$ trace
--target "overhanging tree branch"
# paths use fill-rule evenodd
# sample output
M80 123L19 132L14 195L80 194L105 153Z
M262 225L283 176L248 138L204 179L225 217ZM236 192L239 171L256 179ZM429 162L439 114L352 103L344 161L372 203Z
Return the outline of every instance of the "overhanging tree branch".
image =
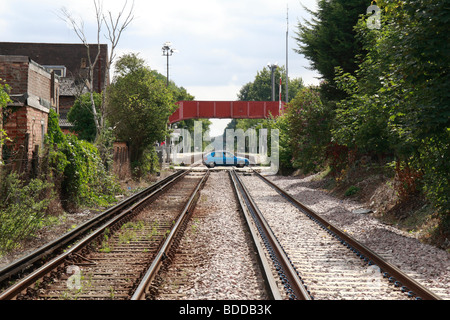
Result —
M86 86L90 94L91 99L91 107L97 131L97 138L101 133L105 124L104 122L107 110L106 103L106 88L108 84L108 77L111 65L115 57L115 51L123 32L130 24L134 18L133 13L134 5L134 1L125 15L128 5L128 1L125 1L124 5L115 18L109 10L106 16L103 12L103 2L100 0L93 0L97 26L96 36L97 42L97 51L95 57L91 57L91 46L87 39L84 27L84 22L81 18L78 22L69 11L64 6L60 11L62 19L67 22L80 40L86 48L87 52L87 58L89 74L86 80ZM94 100L94 70L100 59L101 53L101 35L103 23L104 23L108 31L104 38L109 40L111 47L110 55L105 62L105 72L102 80L100 76L98 80L101 85L101 89L103 93L102 98L102 102L99 113L97 112Z

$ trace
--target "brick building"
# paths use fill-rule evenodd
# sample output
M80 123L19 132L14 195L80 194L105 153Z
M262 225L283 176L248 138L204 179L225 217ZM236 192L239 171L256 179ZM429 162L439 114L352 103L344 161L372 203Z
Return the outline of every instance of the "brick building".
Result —
M70 124L67 120L67 114L74 103L77 96L87 91L85 84L88 77L88 56L86 47L82 44L65 44L43 43L30 43L0 42L0 55L16 55L27 56L32 60L41 65L48 71L53 71L58 76L60 81L59 104L57 112L60 116L60 125L62 129L66 131L70 130ZM101 44L99 60L94 69L94 76L93 87L96 92L101 92L105 82L109 84L109 75L106 70L106 63L108 60L108 48L106 44ZM93 62L98 51L98 44L90 44L90 56Z
M43 144L44 140L44 136L47 131L48 121L48 115L50 108L58 108L59 102L59 82L56 76L26 56L8 56L0 55L0 78L10 85L11 89L9 94L12 101L3 112L3 127L11 141L6 143L5 150L7 153L6 158L9 158L14 168L24 171L28 171L33 155L37 155L39 149Z
M8 137L14 139L4 147L4 161L10 159L9 163L17 170L29 172L33 170L33 163L43 142L44 136L47 131L49 109L53 108L60 116L59 122L61 129L65 132L70 131L71 125L67 120L67 115L75 100L81 94L87 92L85 83L88 78L88 59L86 47L82 44L15 43L11 42L0 42L0 76L11 88L10 96L13 101L8 107L6 112L7 118L3 120L3 126L7 133ZM93 87L96 92L101 92L104 85L110 83L109 75L106 70L106 64L108 57L108 49L106 44L101 44L100 49L100 58L94 69L94 76ZM122 178L130 175L128 151L126 144L116 143L114 149L114 170L117 175ZM91 60L95 59L98 50L97 44L91 44L90 49ZM0 148L0 160L2 155Z

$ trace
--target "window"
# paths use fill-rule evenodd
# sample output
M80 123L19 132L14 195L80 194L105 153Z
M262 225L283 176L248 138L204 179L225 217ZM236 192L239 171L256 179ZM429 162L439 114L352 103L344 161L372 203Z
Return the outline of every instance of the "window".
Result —
M49 65L45 65L43 66L47 71L52 72L53 72L60 77L66 77L66 68L65 66Z

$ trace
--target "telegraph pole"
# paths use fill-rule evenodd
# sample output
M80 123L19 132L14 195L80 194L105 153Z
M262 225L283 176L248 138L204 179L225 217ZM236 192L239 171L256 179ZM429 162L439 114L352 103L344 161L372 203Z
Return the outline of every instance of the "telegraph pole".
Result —
M268 67L270 68L271 72L271 78L272 96L272 101L275 101L275 71L278 67L278 64L276 63L274 64L268 63Z
M286 78L285 82L286 92L286 103L290 102L289 101L288 94L288 85L289 81L288 70L288 42L289 24L289 19L288 8L288 4L287 6L287 20L286 39Z

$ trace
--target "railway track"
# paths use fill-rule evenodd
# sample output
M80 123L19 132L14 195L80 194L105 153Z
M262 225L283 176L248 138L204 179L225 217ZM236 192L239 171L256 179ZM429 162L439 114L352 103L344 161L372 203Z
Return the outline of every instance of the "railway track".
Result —
M282 299L282 295L280 292L280 282L284 289L288 299L295 300L310 300L311 296L297 272L289 257L281 246L267 221L250 195L246 187L235 171L230 171L230 176L233 182L236 195L238 198L243 212L246 218L247 224L251 231L253 240L258 250L261 266L264 271L265 278L267 282L268 291L273 299ZM271 265L268 259L265 255L269 257L272 262ZM275 281L278 274L279 282ZM265 244L262 247L261 243Z
M432 292L391 264L335 226L328 222L258 173L253 172L251 176L243 176L244 184L250 185L250 195L263 214L268 224L278 238L280 244L301 278L310 297L316 299L368 299L375 300L388 299L392 300L403 299L413 299L441 300L439 296ZM274 207L278 208L274 214ZM287 230L286 225L290 226Z
M164 187L169 185L188 172L180 170L123 201L105 211L99 215L81 225L42 247L0 269L0 291L6 286L8 282L14 282L36 269L64 250L69 245L80 239L83 235L113 218L121 212L127 209L131 211L138 206L140 202L150 201L160 193Z
M120 204L97 220L89 222L89 227L84 226L68 237L75 239L81 237L78 241L65 248L61 254L57 254L49 261L41 262L39 267L31 262L48 251L55 252L65 247L58 241L51 244L3 270L3 278L27 268L32 270L7 289L0 293L0 300L24 299L130 299L142 293L149 278L148 272L156 273L169 248L178 229L194 206L200 190L207 178L208 172L199 175L188 170L169 177L126 203ZM66 236L62 242L67 243Z
M202 190L200 198L185 231L184 236L157 278L152 285L154 289L149 299L157 300L267 300L272 298L266 287L263 274L258 263L258 257L237 200L232 192L233 185L226 171L210 170L211 174L205 186Z
M57 246L48 245L0 271L0 279L17 278L17 283L0 293L0 299L124 299L128 300L233 299L267 300L356 299L439 299L441 298L409 277L374 253L303 205L255 171L188 170L178 172L131 199L102 214L99 221L92 221L63 237ZM203 190L212 171L214 176L208 191ZM220 192L213 195L209 192L218 187Z
M342 299L355 300L364 299L377 300L440 299L440 297L421 285L334 226L298 202L262 176L254 172L251 177L230 169L229 178L249 233L248 241L252 243L253 259L257 259L260 272L258 280L266 286L266 298L280 300ZM215 266L204 257L211 253L204 249L200 259L194 248L206 244L216 234L204 228L202 236L198 234L190 238L184 239L160 277L159 282L154 285L155 291L151 299L217 299L220 293L207 295L201 295L203 281L215 288L221 288L221 283L212 283L206 275L206 270L215 270ZM208 210L193 214L196 220L208 219ZM228 189L231 185L223 179L212 188ZM273 207L283 208L284 214L273 213ZM230 275L228 280L234 287L237 281ZM288 231L278 228L280 224L289 225ZM202 237L210 237L202 244L197 244ZM232 212L234 205L228 200L227 205ZM229 274L238 266L234 266L228 269ZM230 247L224 250L237 250L236 246ZM261 299L262 295L254 295L253 299ZM191 222L190 227L193 231L196 225ZM236 262L241 259L236 253ZM248 273L247 277L255 276Z

